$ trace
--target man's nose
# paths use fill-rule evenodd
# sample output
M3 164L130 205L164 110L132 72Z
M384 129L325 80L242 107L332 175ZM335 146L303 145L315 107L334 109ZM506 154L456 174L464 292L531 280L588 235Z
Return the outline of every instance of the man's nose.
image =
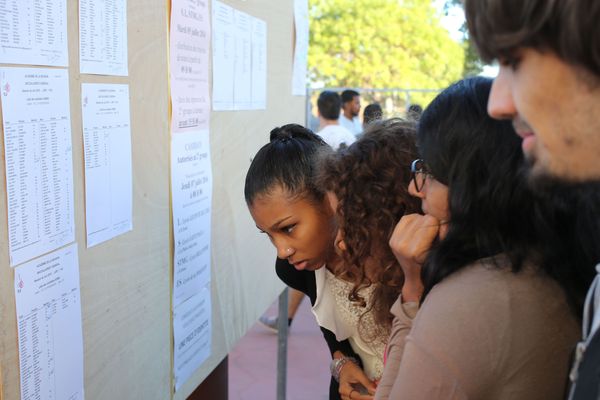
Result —
M499 120L508 119L513 119L517 112L514 104L511 86L510 84L511 72L506 70L510 67L500 67L498 75L493 82L488 102L488 114L492 117Z

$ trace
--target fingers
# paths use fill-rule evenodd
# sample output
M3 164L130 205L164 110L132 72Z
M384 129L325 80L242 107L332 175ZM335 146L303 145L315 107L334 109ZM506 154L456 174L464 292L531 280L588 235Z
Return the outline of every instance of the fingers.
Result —
M433 242L438 235L440 228L440 222L435 218L429 215L410 214L402 217L396 226L390 239L389 244L393 252L402 266L404 267L403 263L409 266L412 264L422 264Z
M423 292L423 286L421 278L421 268L434 241L439 235L447 233L447 224L441 225L437 219L429 215L410 214L402 217L396 226L391 236L389 244L401 267L404 274L404 281L402 289L402 296L403 302L408 302L419 301Z
M351 399L351 395L354 395L354 391L355 393L356 391L350 384L341 382L340 380L339 388L340 398L341 396L342 400Z
M339 391L342 399L363 400L368 400L372 399L376 389L375 383L369 379L360 367L353 363L346 363L340 372Z
M363 391L366 391L371 394L374 394L376 390L376 386L374 382L369 379L366 375L363 374L356 377L359 384L363 386ZM355 389L356 385L354 385Z
M440 240L443 240L446 236L448 232L449 228L449 224L446 222L441 222L440 224L438 236Z
M356 389L351 388L347 394L343 394L340 390L340 393L342 400L371 400L375 397L373 397L374 393L372 394L363 394L359 391Z

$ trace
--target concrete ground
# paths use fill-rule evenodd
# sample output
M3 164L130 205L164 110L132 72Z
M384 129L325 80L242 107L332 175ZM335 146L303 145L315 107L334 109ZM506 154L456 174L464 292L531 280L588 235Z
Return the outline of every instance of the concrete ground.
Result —
M288 351L287 400L327 400L330 378L329 367L330 355L322 335L310 310L310 303L306 297L298 310L289 332ZM229 354L229 400L276 400L277 366L277 334L269 330L257 322L239 342ZM275 315L277 311L277 300L267 311L267 315Z

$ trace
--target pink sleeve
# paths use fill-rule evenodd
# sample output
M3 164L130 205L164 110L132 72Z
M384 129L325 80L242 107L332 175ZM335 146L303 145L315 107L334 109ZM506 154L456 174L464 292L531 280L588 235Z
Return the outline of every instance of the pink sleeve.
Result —
M390 310L394 317L390 337L386 349L386 354L384 355L385 363L383 374L376 391L375 399L380 400L387 399L394 383L398 370L404 349L405 339L412 326L412 320L415 316L418 310L418 304L413 302L402 304L400 296Z

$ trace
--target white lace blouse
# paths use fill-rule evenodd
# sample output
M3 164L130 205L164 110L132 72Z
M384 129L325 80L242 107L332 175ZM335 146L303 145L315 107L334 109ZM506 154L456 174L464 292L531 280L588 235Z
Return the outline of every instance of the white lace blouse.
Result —
M365 299L368 307L364 308L347 298L354 284L335 277L328 269L324 267L315 271L317 297L312 311L316 318L319 325L334 333L338 341L348 339L354 351L361 357L365 373L371 380L377 380L381 378L383 371L383 357L389 334L384 333L376 334L383 331L376 326L372 313L368 313L361 318L360 317L371 304L371 296L375 288L375 284L359 291L359 295ZM359 330L359 319L361 325Z

